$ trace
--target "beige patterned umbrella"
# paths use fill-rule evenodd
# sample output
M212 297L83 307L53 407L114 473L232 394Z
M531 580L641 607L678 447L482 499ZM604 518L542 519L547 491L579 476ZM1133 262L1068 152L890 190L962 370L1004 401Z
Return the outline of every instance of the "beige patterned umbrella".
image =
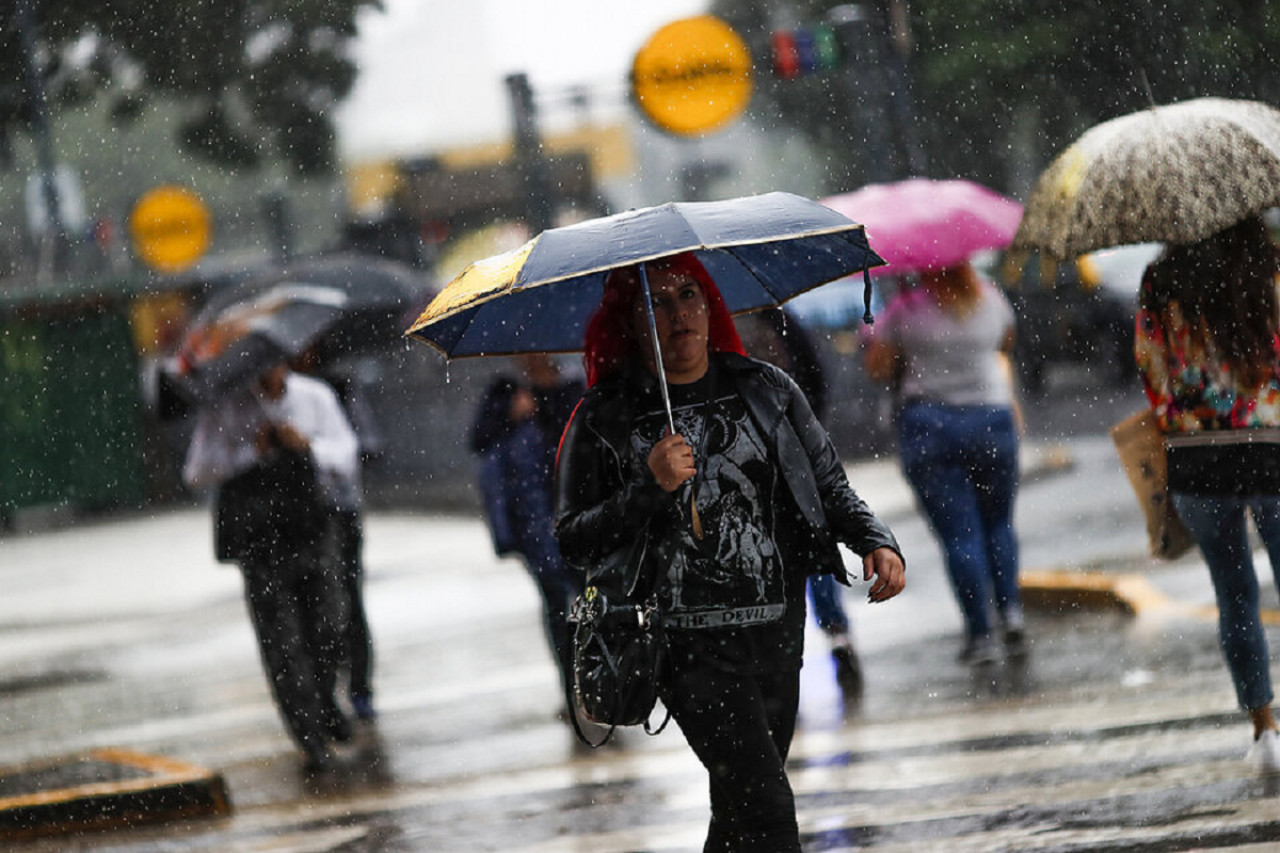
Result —
M1144 242L1193 243L1246 217L1280 204L1280 111L1256 101L1203 98L1138 111L1103 123L1087 131L1046 169L1033 189L1011 247L1014 251L1040 250L1061 260L1104 247Z

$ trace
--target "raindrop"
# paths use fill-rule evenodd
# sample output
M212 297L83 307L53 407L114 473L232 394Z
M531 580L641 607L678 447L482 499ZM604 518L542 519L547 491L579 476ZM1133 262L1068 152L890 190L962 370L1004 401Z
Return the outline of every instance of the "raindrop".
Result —
M1129 670L1123 675L1122 680L1123 686L1131 688L1141 687L1149 684L1154 680L1154 676L1150 671L1143 669Z

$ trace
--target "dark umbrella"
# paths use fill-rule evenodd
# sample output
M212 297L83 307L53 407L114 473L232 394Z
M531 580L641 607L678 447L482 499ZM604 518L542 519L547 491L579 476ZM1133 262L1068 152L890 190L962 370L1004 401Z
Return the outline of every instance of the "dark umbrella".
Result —
M313 342L318 362L322 363L398 338L406 322L435 292L431 280L402 263L364 254L345 252L307 257L293 261L279 269L257 277L221 293L209 302L206 310L218 311L236 302L241 302L279 283L288 282L321 286L341 291L347 298L341 317Z
M187 403L210 403L271 365L301 354L342 318L349 302L349 296L340 289L287 281L265 287L242 299L209 306L200 313L186 334L178 351L162 371L161 382L166 392L174 391Z
M405 264L371 255L345 252L308 257L295 260L282 269L279 276L340 289L349 294L352 308L403 306L420 299L432 290L430 280Z
M715 202L673 203L631 211L545 231L518 250L474 263L439 293L407 333L452 357L581 350L586 322L601 300L605 278L612 269L638 264L648 294L644 262L684 252L694 253L715 281L731 312L739 313L778 304L826 282L885 263L869 246L862 226L817 202L787 193L770 194ZM658 375L665 399L666 390L661 369ZM870 278L864 280L869 296Z

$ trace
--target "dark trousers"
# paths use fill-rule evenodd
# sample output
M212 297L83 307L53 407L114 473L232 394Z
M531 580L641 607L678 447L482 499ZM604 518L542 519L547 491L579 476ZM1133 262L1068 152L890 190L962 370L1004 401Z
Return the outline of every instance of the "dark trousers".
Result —
M242 562L246 598L265 672L286 727L303 750L312 755L324 752L331 728L342 717L333 698L339 662L344 658L340 628L343 619L341 595L337 575L327 568L313 545L285 557L247 555Z
M752 676L727 672L695 662L672 666L660 696L695 753L710 774L711 821L703 853L800 853L794 798L785 770L785 762L795 727L799 693L799 671Z
M350 695L354 697L371 697L373 656L371 635L363 601L363 564L362 560L363 534L360 512L356 510L339 510L334 513L333 522L335 551L346 601L347 618L345 632L350 671Z

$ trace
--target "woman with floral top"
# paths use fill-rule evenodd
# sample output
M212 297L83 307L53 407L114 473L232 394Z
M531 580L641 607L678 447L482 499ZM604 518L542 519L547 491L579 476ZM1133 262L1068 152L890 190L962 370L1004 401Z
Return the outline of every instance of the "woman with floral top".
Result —
M1253 216L1196 244L1170 246L1145 272L1140 298L1135 353L1149 400L1166 439L1169 487L1175 507L1194 537L1211 574L1218 606L1220 643L1241 705L1252 717L1254 741L1248 759L1263 773L1280 773L1280 757L1266 638L1259 617L1259 590L1244 520L1250 514L1267 550L1280 589L1280 313L1277 309L1276 254L1262 219Z

